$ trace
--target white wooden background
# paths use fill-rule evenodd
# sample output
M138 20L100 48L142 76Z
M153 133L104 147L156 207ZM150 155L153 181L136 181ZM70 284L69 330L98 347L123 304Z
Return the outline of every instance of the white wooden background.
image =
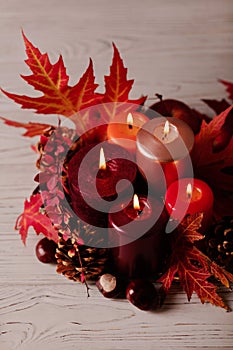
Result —
M138 97L143 93L151 96L158 91L167 97L182 99L205 112L212 113L199 99L226 97L224 87L217 83L218 78L233 80L232 68L233 56L233 4L231 0L134 0L40 0L0 0L0 85L7 90L24 94L32 91L19 77L19 73L28 74L27 69L23 62L25 56L20 30L24 29L29 38L44 51L49 51L53 60L62 53L73 83L80 77L87 65L89 56L94 60L97 80L103 88L103 75L108 73L112 55L111 41L116 42L129 70L129 76L137 79L131 96ZM233 314L209 305L201 305L195 295L189 304L179 287L174 287L162 310L156 313L141 312L125 301L113 301L104 299L93 286L91 290L91 297L87 299L84 286L70 282L55 273L55 267L39 263L34 254L34 246L38 239L31 231L26 249L22 244L19 237L13 228L16 216L22 211L23 201L34 187L33 181L35 156L30 150L31 140L20 138L21 130L10 128L1 124L0 129L0 296L0 350L49 350L94 349L98 350L161 349L233 349ZM35 120L46 121L46 116L35 117L32 112L22 110L1 94L0 99L0 115L18 120ZM224 297L233 308L233 293L223 291Z

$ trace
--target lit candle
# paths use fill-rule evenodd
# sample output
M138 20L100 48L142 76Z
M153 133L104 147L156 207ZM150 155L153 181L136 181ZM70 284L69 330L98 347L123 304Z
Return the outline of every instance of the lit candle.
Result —
M171 118L167 119L163 117L159 117L151 120L142 126L137 135L137 163L141 172L148 182L151 190L157 194L161 195L165 195L166 189L171 183L181 177L193 175L192 168L192 164L189 155L194 143L194 134L190 127L184 122L176 118Z
M113 255L113 262L117 272L125 277L150 277L155 278L163 262L164 233L167 220L167 216L163 204L153 198L147 198L141 195L134 195L133 199L128 205L126 202L113 206L109 215L109 235L111 245L116 247L112 249Z
M80 149L69 162L68 173L68 183L70 190L72 208L79 218L90 224L101 227L107 227L107 220L108 212L111 206L109 202L113 200L117 197L125 196L130 185L133 184L137 173L137 166L132 160L132 155L122 147L105 142L103 146L99 145L88 145ZM125 179L129 181L119 181Z
M100 152L99 165L99 169L102 170L106 170L106 162L103 148L101 146Z
M111 143L117 144L125 148L131 152L136 152L136 136L139 129L150 119L142 113L136 112L131 113L120 113L115 116L109 125L107 132L108 138Z
M154 130L153 134L158 140L164 144L168 144L174 141L179 137L179 133L177 127L173 124L166 120L165 122L158 125Z
M199 212L203 212L203 217L201 229L201 232L205 233L205 231L210 225L212 221L212 216L213 204L214 198L213 193L209 186L204 182L202 180L190 178L183 178L176 181L170 185L167 191L165 198L165 202L166 208L172 220L181 221L186 214L192 215Z

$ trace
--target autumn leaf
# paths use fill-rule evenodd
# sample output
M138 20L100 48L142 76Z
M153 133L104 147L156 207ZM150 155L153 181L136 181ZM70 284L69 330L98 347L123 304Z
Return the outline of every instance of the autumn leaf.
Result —
M210 273L203 268L194 267L192 263L188 260L183 259L183 260L179 262L178 269L178 275L180 279L180 282L184 289L187 295L189 301L190 301L193 293L195 291L202 303L208 302L212 304L229 310L229 306L225 305L221 297L217 293L217 286L207 281L207 279L211 276ZM193 256L197 259L197 255ZM184 254L187 255L189 254Z
M219 83L220 82L226 86L227 87L226 89L227 93L228 91L229 97L233 102L233 83L231 82L230 82L223 80L219 79Z
M158 282L162 283L162 287L165 293L168 293L169 289L170 289L175 276L176 276L179 267L178 264L173 261L170 263L169 269L159 278L157 282Z
M23 135L23 136L28 137L40 136L44 134L44 133L52 128L54 128L56 127L48 124L35 123L31 122L27 123L22 123L6 119L7 118L0 117L0 119L4 121L4 124L11 126L13 126L19 128L25 128L26 130L26 131Z
M194 148L192 154L192 158L195 176L204 180L211 186L214 191L225 191L231 194L232 190L233 175L231 169L233 169L233 137L232 139L233 131L233 105L216 117L208 124L204 120L202 123L201 129L198 135L196 135Z
M128 109L131 111L137 109L139 105L143 105L147 97L144 96L136 100L130 100L129 96L134 80L127 80L127 68L124 67L124 64L119 52L115 44L113 42L113 48L114 52L113 55L112 64L110 68L110 72L109 76L105 76L105 91L102 102L104 105L100 106L102 114L104 112L105 117L105 121L111 121L112 117L116 114L123 110L125 113Z
M202 101L208 105L216 114L217 115L226 110L231 105L224 99L220 100L210 99L202 99Z
M36 194L31 196L29 200L25 200L24 207L24 211L18 218L16 222L15 229L19 230L20 235L23 242L25 244L28 233L29 227L32 226L37 234L41 233L49 239L54 240L56 243L58 239L58 234L53 226L51 221L47 215L41 211L42 203L43 205L42 199L40 194Z
M196 241L203 239L203 235L198 232L198 230L201 226L201 225L203 218L203 213L194 213L196 214L186 216L186 219L181 222L180 224L180 228L182 231L182 240L184 237L187 241L188 242L194 243Z
M178 276L180 283L187 295L189 302L194 292L198 295L202 303L208 302L214 305L230 310L228 306L224 302L221 297L217 293L217 286L211 283L208 279L212 276L218 279L221 283L227 287L229 287L229 281L233 282L233 275L223 269L213 262L194 245L194 243L204 237L196 231L200 228L203 215L200 213L185 217L176 231L169 235L169 239L171 246L171 254L169 267L167 271L159 278L158 282L162 283L165 294L169 291L175 276Z
M23 109L34 109L36 113L49 114L57 114L69 117L74 116L73 121L80 124L79 126L82 132L84 129L84 121L75 117L77 112L95 104L99 101L99 94L95 95L95 91L98 85L94 83L93 65L91 59L87 69L77 84L72 87L68 85L69 79L68 75L67 75L62 56L61 55L55 64L51 64L50 60L47 53L43 54L28 39L23 32L24 43L25 41L26 51L28 58L25 62L29 67L32 72L32 75L22 77L26 82L34 87L34 89L43 93L43 95L39 97L32 97L23 95L19 95L7 92L2 89L5 94L16 102L20 104Z
M225 287L230 288L230 286L229 279L232 283L233 281L233 276L230 276L230 274L226 273L226 271L215 263L216 262L211 262L210 265L211 272L213 276L221 282Z

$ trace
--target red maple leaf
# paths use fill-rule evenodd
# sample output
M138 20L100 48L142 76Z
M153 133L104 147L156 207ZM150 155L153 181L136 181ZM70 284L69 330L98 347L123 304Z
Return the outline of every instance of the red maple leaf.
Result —
M32 97L24 95L13 94L2 89L2 92L17 103L19 103L23 109L34 109L36 113L47 114L54 114L63 115L73 120L76 125L77 131L80 134L97 122L108 122L114 114L124 109L125 112L129 106L125 107L125 103L131 104L131 110L144 103L147 97L142 97L137 100L129 100L129 93L132 87L133 80L127 80L127 71L116 47L113 43L114 52L112 65L110 69L110 75L105 77L105 84L106 92L102 94L94 92L98 86L95 82L92 60L91 59L87 69L76 85L72 86L69 85L69 78L61 55L56 63L52 64L47 53L43 53L31 43L23 33L27 56L26 63L33 74L21 77L36 90L42 92L42 96L36 97ZM89 111L88 108L99 104L99 108Z
M204 237L201 234L197 232L201 225L203 214L198 213L191 216L187 216L182 222L174 233L170 237L171 250L170 265L168 271L157 280L162 283L165 294L169 291L173 280L176 275L178 275L180 283L187 295L189 302L194 291L197 294L202 303L209 302L214 305L230 310L228 306L224 302L221 297L217 293L217 286L208 281L209 277L213 276L219 280L224 285L229 288L229 281L233 282L233 276L222 268L212 261L195 247L194 243Z
M211 109L213 109L216 114L217 115L224 111L225 110L229 107L230 107L230 104L224 99L221 100L221 101L213 99L202 99L202 101L208 105Z
M27 123L22 123L6 119L7 118L0 117L1 121L2 119L6 125L13 126L19 128L25 128L26 130L26 132L22 135L26 137L31 137L43 135L46 131L52 129L50 128L55 128L54 126L47 124L35 123L31 122Z
M129 80L127 78L127 68L124 67L124 64L119 52L115 44L113 42L113 48L114 52L113 55L112 64L110 68L110 72L109 76L105 76L105 91L102 102L103 104L101 107L101 114L105 113L104 114L105 122L111 121L112 117L116 114L123 110L125 111L130 110L136 110L139 105L143 105L147 97L143 96L136 100L130 100L129 95L134 81L133 79Z
M41 233L49 239L54 240L56 243L58 240L58 232L54 227L49 217L43 212L42 208L43 202L40 194L36 194L31 196L29 200L25 200L24 207L24 211L18 218L16 222L15 229L19 230L20 235L23 242L25 244L28 233L29 227L32 226L37 234Z
M204 121L202 123L201 129L198 135L196 135L194 148L192 154L193 163L195 176L203 179L208 182L211 187L216 191L221 191L232 192L232 183L233 179L232 175L233 165L233 106L232 106L216 117L208 124Z
M77 117L76 113L83 109L93 105L99 100L99 95L94 93L98 85L94 83L93 65L91 59L87 69L77 84L72 87L68 85L69 79L68 74L67 76L62 56L61 55L55 64L51 64L50 60L47 53L43 54L29 41L23 33L24 43L25 41L26 51L28 58L25 62L26 62L32 72L32 75L22 77L26 82L34 87L34 89L43 93L43 95L39 97L33 97L22 95L13 94L2 90L6 95L17 103L21 104L22 108L27 109L34 109L36 113L49 114L59 114L68 117L74 116L73 118L74 122L79 124L80 131L85 130L83 125L84 121Z
M220 82L226 86L227 87L226 89L227 93L228 91L229 97L233 102L233 83L231 82L230 82L223 80L219 79L219 83Z

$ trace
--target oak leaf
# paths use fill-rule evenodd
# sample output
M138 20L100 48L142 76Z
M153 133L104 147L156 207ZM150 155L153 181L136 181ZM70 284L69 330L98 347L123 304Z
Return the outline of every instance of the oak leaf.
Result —
M225 304L221 297L217 293L217 286L210 282L209 279L212 276L219 280L224 285L228 287L230 286L229 281L233 282L233 276L215 263L213 262L195 246L195 242L200 240L204 237L197 231L200 227L203 216L200 212L183 219L177 230L169 235L169 241L171 245L171 251L170 262L168 270L159 278L158 282L161 282L163 290L167 293L171 286L175 276L178 276L180 283L187 295L189 302L194 291L198 296L202 303L209 302L214 305L222 307L229 311L229 307Z
M18 218L16 222L15 229L19 230L20 235L23 242L25 244L28 233L29 227L32 226L37 234L41 233L49 239L54 240L56 243L58 240L58 234L52 223L50 219L42 210L43 202L40 194L36 194L31 196L29 200L25 200L24 207L24 211Z

